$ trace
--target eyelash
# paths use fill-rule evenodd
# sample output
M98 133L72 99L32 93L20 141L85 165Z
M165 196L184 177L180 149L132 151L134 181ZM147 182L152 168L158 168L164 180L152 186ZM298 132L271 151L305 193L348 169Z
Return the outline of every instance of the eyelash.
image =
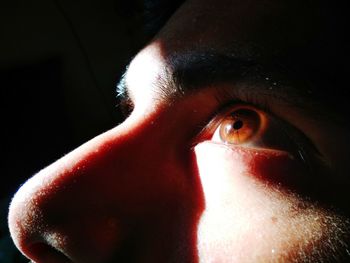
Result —
M219 90L214 96L214 97L220 107L215 110L204 122L199 125L196 134L194 141L192 145L193 147L201 141L209 139L209 134L212 134L218 126L218 124L223 117L225 113L227 114L229 109L236 105L241 105L250 106L264 112L268 115L273 115L271 112L270 105L268 100L262 96L259 97L252 93L245 93L239 94L238 88L233 91Z
M242 104L254 107L268 114L272 114L271 107L271 101L263 94L257 94L253 92L255 91L247 92L243 91L244 87L242 88L237 88L229 91L224 89L218 91L218 93L214 96L219 105L223 105L224 106L217 110L216 115L223 111L221 110L226 108L231 107L236 104Z

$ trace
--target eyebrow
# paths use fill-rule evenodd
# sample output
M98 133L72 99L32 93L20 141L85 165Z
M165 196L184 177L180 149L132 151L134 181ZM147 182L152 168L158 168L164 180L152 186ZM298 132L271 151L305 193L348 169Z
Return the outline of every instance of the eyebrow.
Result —
M301 107L310 100L314 102L315 98L311 89L305 81L296 78L288 69L273 61L264 59L259 59L259 56L239 56L235 54L222 54L210 52L200 52L196 51L168 56L165 62L167 75L156 83L158 95L162 98L170 100L173 97L183 96L200 90L207 87L218 86L218 84L235 83L240 83L247 84L244 89L249 89L257 93L262 93L295 105ZM125 80L127 69L117 85L117 97L122 101L131 101L129 94L129 88Z

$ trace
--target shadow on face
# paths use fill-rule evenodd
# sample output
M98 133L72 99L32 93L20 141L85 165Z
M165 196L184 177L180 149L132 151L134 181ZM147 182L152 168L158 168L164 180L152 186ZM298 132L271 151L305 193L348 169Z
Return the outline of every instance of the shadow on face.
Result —
M342 91L339 86L343 78L335 78L346 69L339 57L345 49L342 42L342 19L336 15L340 9L311 1L203 1L191 0L183 4L149 45L139 53L131 63L118 92L134 107L131 115L119 126L93 139L40 172L23 185L10 206L9 223L14 242L26 256L37 262L309 262L341 261L348 256L348 207L345 201L349 184L346 166L348 159L348 129L340 103ZM241 139L234 143L217 131L232 132ZM248 119L253 114L241 114L251 111L262 118ZM227 128L222 126L228 120L237 121ZM242 140L242 132L252 134L247 140ZM336 97L327 95L331 89Z

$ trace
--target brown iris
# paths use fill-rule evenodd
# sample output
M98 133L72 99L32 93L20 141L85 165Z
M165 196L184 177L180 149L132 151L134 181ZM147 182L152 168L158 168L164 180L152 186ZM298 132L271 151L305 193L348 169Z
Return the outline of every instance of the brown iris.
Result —
M246 143L254 137L259 131L262 126L262 120L259 113L255 110L247 108L241 108L231 112L228 116L227 115L221 123L219 130L219 134L222 141L229 144L241 144Z

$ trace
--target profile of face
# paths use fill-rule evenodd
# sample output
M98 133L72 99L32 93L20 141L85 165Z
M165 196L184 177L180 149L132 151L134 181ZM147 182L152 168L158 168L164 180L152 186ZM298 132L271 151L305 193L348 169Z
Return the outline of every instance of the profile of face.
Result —
M342 84L346 64L340 6L320 1L270 0L187 0L175 13L149 44L132 61L117 90L132 113L120 125L98 136L36 174L23 185L13 199L9 214L9 226L13 240L22 253L35 262L240 262L340 262L349 260L349 179L347 166L350 160L348 128L342 103L346 101L342 92L345 88Z

